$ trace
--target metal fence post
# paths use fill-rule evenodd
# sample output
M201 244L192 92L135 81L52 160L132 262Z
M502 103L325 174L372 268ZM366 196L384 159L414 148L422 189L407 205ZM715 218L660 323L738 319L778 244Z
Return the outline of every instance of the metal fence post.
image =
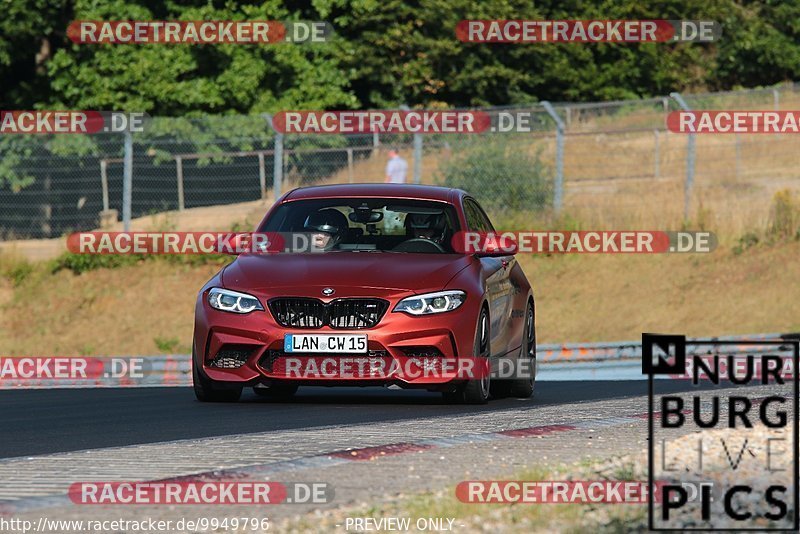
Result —
M284 134L276 130L274 126L271 114L266 113L261 115L275 134L273 156L273 194L275 202L279 199L282 193L283 164L284 138Z
M348 147L346 150L347 155L348 171L348 175L349 183L354 183L354 170L353 149Z
M266 179L265 160L265 156L263 152L258 153L259 176L259 180L261 195L261 199L264 200L267 198L266 187Z
M773 88L772 92L773 94L773 99L774 109L775 111L779 111L780 107L780 97L779 92L777 88Z
M108 161L104 159L100 161L101 173L101 185L102 191L103 211L108 212L110 207L109 204L109 192L108 188L107 167Z
M414 163L413 180L413 184L421 184L422 151L423 143L421 134L417 133L413 133L413 159ZM404 104L398 107L403 111L410 111L410 107Z
M421 184L422 159L423 143L422 134L416 133L413 136L413 144L414 150L413 155L414 161L413 184Z
M184 189L184 180L182 160L182 156L175 156L176 164L177 183L178 205L178 210L183 212L185 208Z
M687 146L686 177L684 187L684 219L688 221L690 212L691 196L694 181L696 153L695 138L695 133L688 134ZM669 94L679 105L684 111L691 112L692 110L678 92L673 92Z
M124 132L124 157L123 180L123 191L122 208L123 228L126 232L130 231L132 211L132 183L133 161L133 150L132 135L130 131Z
M556 163L553 204L554 210L557 214L562 209L563 201L563 180L564 176L563 165L564 147L565 125L551 104L547 101L542 101L541 104L556 124Z

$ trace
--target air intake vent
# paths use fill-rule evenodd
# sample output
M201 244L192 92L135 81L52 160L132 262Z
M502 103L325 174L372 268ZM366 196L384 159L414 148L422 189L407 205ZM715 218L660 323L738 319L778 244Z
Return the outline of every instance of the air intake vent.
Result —
M239 368L245 364L247 360L253 352L253 348L244 346L233 346L229 345L223 347L208 364L211 367L231 369Z
M414 358L438 358L443 357L443 355L436 346L412 346L408 347L399 347L407 357Z

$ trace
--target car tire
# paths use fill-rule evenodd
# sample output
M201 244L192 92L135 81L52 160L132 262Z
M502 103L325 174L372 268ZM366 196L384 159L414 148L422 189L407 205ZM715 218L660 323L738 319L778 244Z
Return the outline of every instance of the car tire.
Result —
M520 362L525 361L526 368L531 372L531 376L515 379L492 380L491 394L493 398L504 398L509 397L528 398L533 395L536 370L536 357L535 324L532 306L529 302L524 316L522 344L515 365L515 369L518 373L520 369Z
M204 402L234 402L238 401L242 393L242 387L225 388L225 389L217 387L213 384L211 380L204 376L198 368L193 348L192 363L192 367L193 387L197 400Z
M519 356L518 361L526 361L527 368L530 372L530 376L516 379L509 383L509 395L518 398L529 398L533 396L535 388L535 381L537 369L536 350L536 335L534 309L532 303L528 302L525 317L523 341Z
M490 395L491 383L490 372L479 378L471 379L459 386L457 390L452 392L444 392L445 401L466 404L487 404ZM480 313L476 329L473 353L474 357L485 358L490 358L490 324L488 311L484 307Z
M285 385L281 384L279 385L273 385L267 388L253 388L254 393L259 396L279 400L286 400L292 398L298 390L299 386L295 385Z

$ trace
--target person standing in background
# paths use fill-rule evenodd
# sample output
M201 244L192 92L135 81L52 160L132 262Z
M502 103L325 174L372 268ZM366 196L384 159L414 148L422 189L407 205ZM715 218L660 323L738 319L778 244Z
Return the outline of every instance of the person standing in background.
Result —
M386 183L406 183L406 176L408 169L408 162L400 156L397 149L392 148L388 153L389 159L386 166Z

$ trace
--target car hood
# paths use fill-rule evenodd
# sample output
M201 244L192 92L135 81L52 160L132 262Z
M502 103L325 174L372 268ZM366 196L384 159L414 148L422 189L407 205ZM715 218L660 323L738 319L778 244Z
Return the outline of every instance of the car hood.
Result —
M360 294L360 289L369 291L377 289L417 293L440 290L459 272L469 265L473 258L465 255L368 252L329 252L331 253L299 254L241 255L223 271L223 283L227 288L265 292L277 289L292 289L294 295L309 294L317 296L322 288L330 287L336 290L334 297Z

